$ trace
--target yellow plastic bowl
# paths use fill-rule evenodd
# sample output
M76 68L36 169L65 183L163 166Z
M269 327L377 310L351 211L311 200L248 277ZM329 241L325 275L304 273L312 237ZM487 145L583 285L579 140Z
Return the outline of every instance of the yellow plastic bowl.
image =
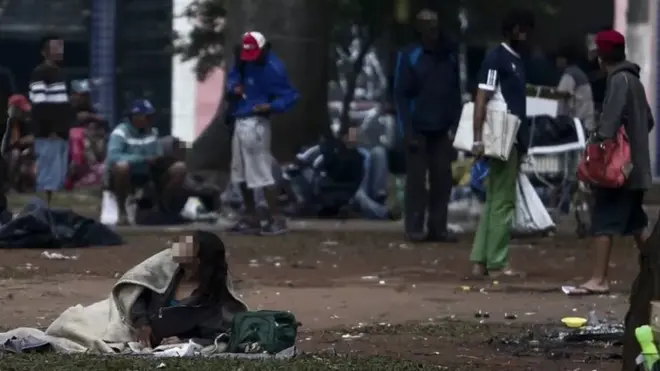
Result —
M576 317L566 317L561 320L563 324L570 328L578 328L582 327L587 324L587 320L586 318Z

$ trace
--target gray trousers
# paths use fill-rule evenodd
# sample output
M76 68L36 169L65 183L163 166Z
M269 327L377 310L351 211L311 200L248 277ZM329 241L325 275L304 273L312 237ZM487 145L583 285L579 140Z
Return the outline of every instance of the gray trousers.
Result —
M453 182L452 178L451 165L453 157L453 149L452 142L446 133L425 133L417 136L418 146L406 148L406 180L404 202L405 216L405 232L410 235L418 235L424 233L424 221L427 220L427 232L432 236L441 236L447 233L447 220L448 206ZM427 173L428 175L428 190L427 187ZM428 218L425 216L428 210Z

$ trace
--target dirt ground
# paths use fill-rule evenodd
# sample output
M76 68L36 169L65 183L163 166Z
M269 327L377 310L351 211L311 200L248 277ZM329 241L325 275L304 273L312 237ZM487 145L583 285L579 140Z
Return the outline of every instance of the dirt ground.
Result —
M474 365L475 370L497 370L504 366L508 370L619 370L619 348L602 345L559 347L530 347L504 341L547 328L560 328L560 318L572 315L586 316L589 310L596 309L600 317L621 321L627 308L627 290L637 270L636 253L631 241L618 239L611 261L612 295L569 299L559 291L560 284L581 281L588 272L590 257L587 243L569 236L517 241L512 248L512 264L529 274L525 280L489 281L466 281L471 236L463 236L463 242L455 245L410 245L400 240L400 233L353 231L304 231L273 238L225 236L232 274L239 292L250 307L291 310L304 325L298 340L302 351L366 355L378 354L430 362L452 369L452 365ZM169 237L166 232L127 236L127 245L120 247L57 250L75 261L44 258L42 249L2 251L0 266L0 327L7 329L22 326L45 327L66 308L79 303L88 304L106 297L116 278L143 259L164 248ZM487 320L474 318L477 311L489 312Z

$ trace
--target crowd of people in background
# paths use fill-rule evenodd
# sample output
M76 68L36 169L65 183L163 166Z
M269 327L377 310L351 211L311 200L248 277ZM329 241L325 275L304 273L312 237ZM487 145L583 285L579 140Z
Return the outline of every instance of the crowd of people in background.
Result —
M346 217L352 213L370 220L397 220L403 210L405 239L415 242L457 242L457 237L448 231L448 204L456 193L452 166L458 156L452 145L463 106L459 77L458 48L441 29L436 12L424 10L417 15L415 23L418 39L400 50L394 72L393 98L399 124L398 143L406 174L403 208L392 207L388 178L394 158L392 149L379 146L364 148L358 145L357 130L349 125L303 149L292 163L279 165L270 151L272 115L285 113L294 107L300 96L290 82L285 67L263 34L252 30L244 34L228 77L226 122L232 132L230 181L220 203L234 208L241 216L230 232L244 234L277 235L287 232L286 216ZM9 100L10 113L3 146L6 177L15 189L42 192L50 203L53 192L98 184L115 196L122 224L136 222L127 208L150 192L161 212L178 213L187 173L182 155L162 141L152 123L156 110L147 99L134 100L121 123L109 123L91 104L89 80L75 81L69 86L61 66L64 48L62 39L51 35L41 42L43 63L35 68L29 88L29 97L14 95ZM475 145L470 155L478 157L484 152L481 137L486 105L493 96L501 96L514 116L525 118L529 76L555 84L549 93L559 101L559 114L578 118L588 132L607 137L622 117L636 150L633 156L636 166L629 188L615 192L594 190L593 233L599 236L597 267L591 280L578 289L586 293L606 291L606 260L612 233L633 233L641 244L646 218L641 209L644 191L649 185L647 134L653 122L642 99L638 66L625 61L624 40L610 30L600 32L586 49L567 41L556 54L556 82L539 72L540 64L529 51L529 37L534 29L534 16L526 11L515 11L502 24L503 42L488 53L477 76L474 119ZM515 186L520 163L528 149L528 123L523 119L514 150L508 161L490 160L484 210L471 254L475 276L517 273L508 262L510 224L515 208ZM622 89L614 92L612 83L617 82ZM614 217L611 205L621 211ZM638 113L630 113L627 104Z
M263 33L252 31L244 33L227 79L225 121L232 135L229 184L222 196L214 193L224 206L234 208L240 216L228 232L245 235L273 236L288 233L287 216L342 218L352 213L369 220L398 220L402 211L390 203L389 178L393 162L403 163L406 177L403 201L404 235L407 241L453 243L459 240L448 230L448 209L456 183L464 184L451 170L458 156L453 146L463 108L457 47L441 29L436 12L424 9L415 18L418 40L400 49L394 71L393 95L399 127L397 148L359 146L357 128L347 125L300 150L293 163L279 164L271 152L271 117L290 111L301 98L287 76L286 68ZM469 156L487 163L488 171L482 196L484 204L470 257L473 278L523 275L510 262L511 227L516 208L516 189L522 162L530 148L530 121L526 120L529 80L551 85L548 94L559 101L558 114L579 119L593 143L612 139L624 129L630 144L632 168L623 187L611 188L589 185L591 201L591 231L595 252L591 277L580 286L569 288L568 295L598 295L610 292L607 276L614 235L632 236L640 249L647 239L648 218L643 208L645 192L652 186L648 136L655 123L639 75L640 67L626 60L624 36L612 29L601 30L587 48L585 64L581 46L568 42L556 53L557 78L551 78L550 66L529 50L535 26L534 15L521 9L510 13L502 22L502 41L484 56L477 78L472 127L474 142ZM192 192L188 185L188 173L178 140L161 137L152 122L157 109L146 98L133 101L120 123L110 123L91 106L89 81L75 81L69 86L61 64L65 47L61 38L49 36L40 43L43 62L33 70L28 97L14 94L8 100L9 116L2 143L2 179L19 191L36 189L49 205L58 191L99 184L114 200L118 208L118 225L138 223L134 208L155 210L154 215L178 215ZM488 106L494 99L506 104L507 112L520 120L514 147L505 159L486 158L484 137ZM0 205L0 224L12 218L3 189Z

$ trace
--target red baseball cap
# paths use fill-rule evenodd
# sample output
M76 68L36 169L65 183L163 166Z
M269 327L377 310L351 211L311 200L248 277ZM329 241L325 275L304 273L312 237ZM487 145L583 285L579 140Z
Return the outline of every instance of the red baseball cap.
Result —
M247 32L243 35L242 44L242 49L240 55L240 59L244 61L254 61L258 59L261 54L262 50L266 44L266 40L264 36L260 32L250 31L252 32Z
M10 96L8 100L8 107L15 106L19 108L21 110L27 112L31 111L31 105L28 99L23 95L19 94L15 94L15 95Z
M609 54L613 51L615 47L625 46L625 37L620 33L614 30L606 30L598 33L595 38L595 42L597 49L599 53Z

